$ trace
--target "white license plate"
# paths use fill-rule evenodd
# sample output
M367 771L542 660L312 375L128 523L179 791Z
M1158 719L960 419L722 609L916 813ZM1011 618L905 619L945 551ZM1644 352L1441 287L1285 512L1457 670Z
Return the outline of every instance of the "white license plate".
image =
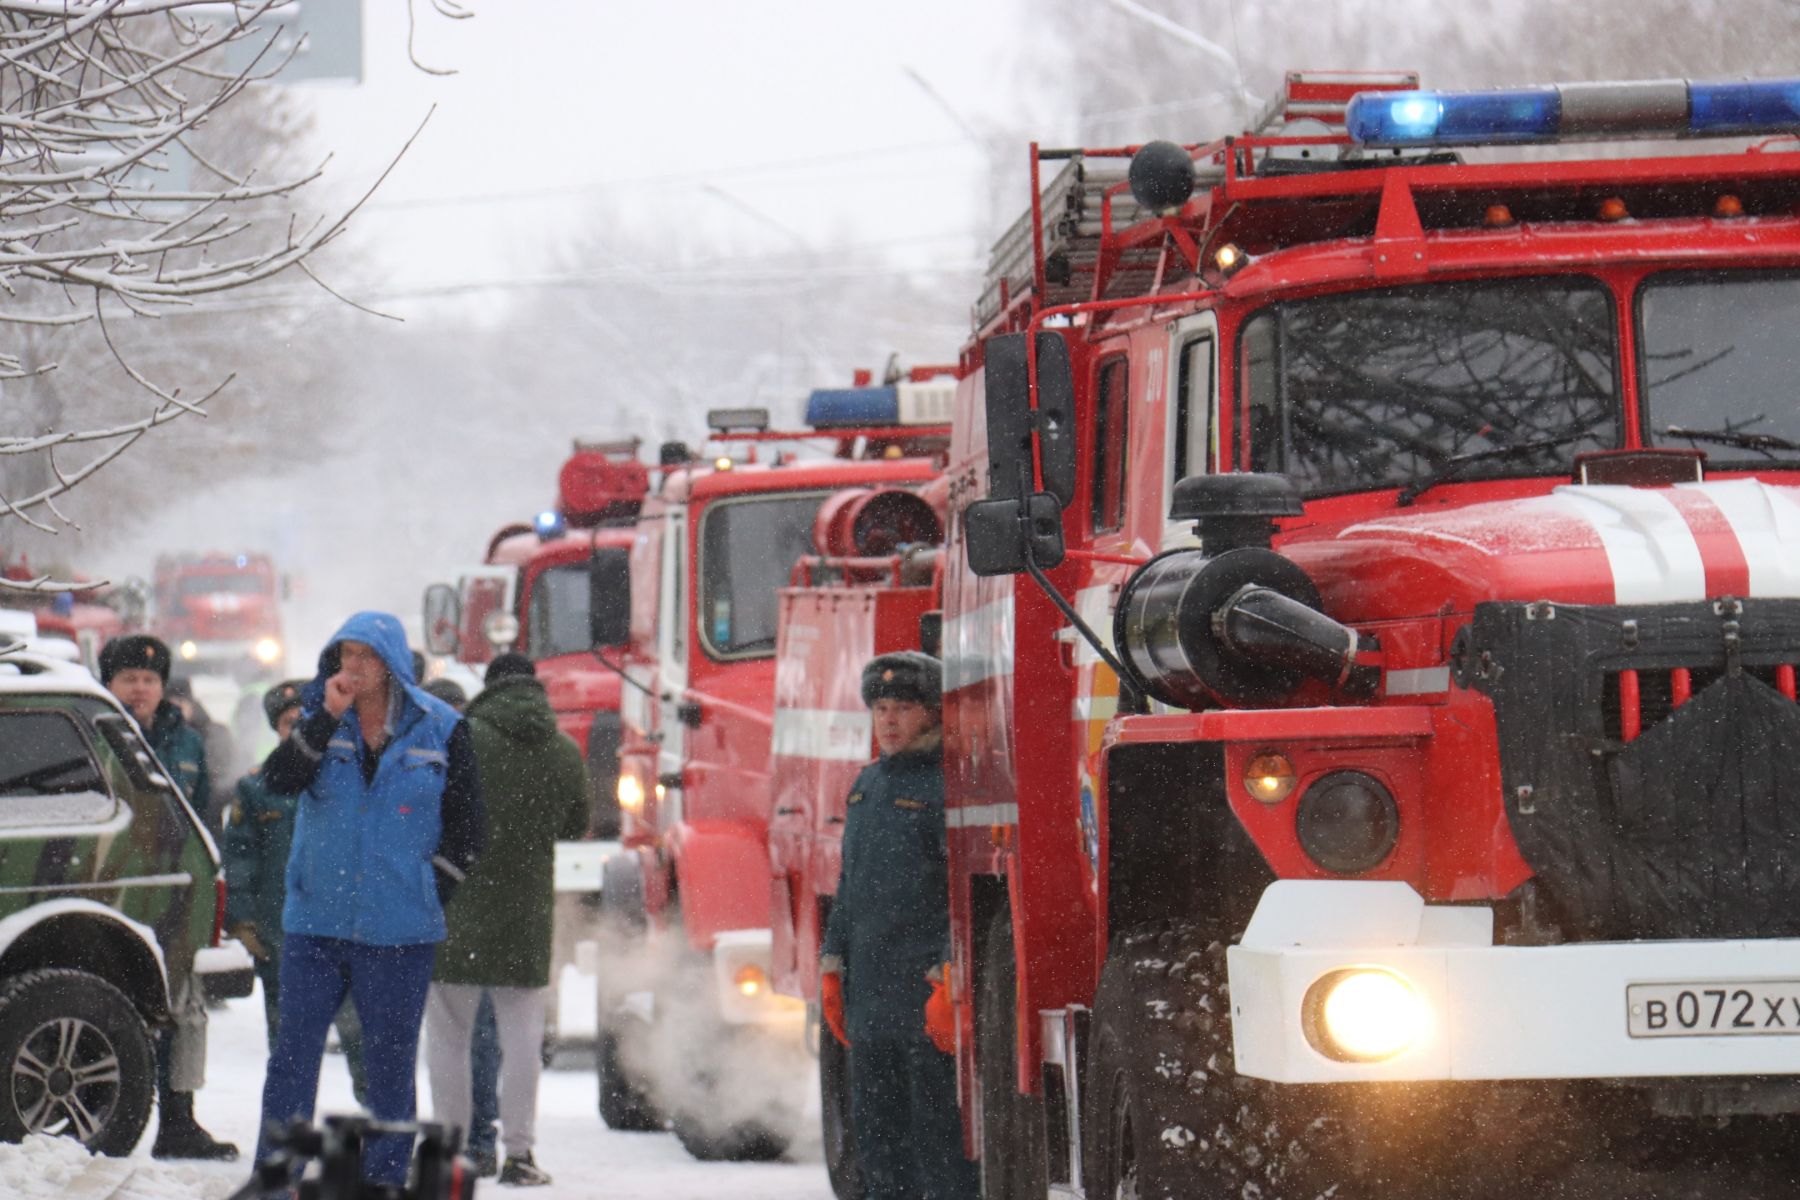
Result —
M1635 1038L1701 1036L1800 1035L1800 980L1771 981L1637 984L1627 987L1628 1034Z

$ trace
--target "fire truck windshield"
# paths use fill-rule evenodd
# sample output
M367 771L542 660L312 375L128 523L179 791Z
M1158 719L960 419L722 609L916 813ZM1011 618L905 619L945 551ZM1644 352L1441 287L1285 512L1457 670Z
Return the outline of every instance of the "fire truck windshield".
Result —
M572 653L587 653L590 649L589 600L589 569L584 561L551 567L541 572L532 584L527 615L526 644L535 660Z
M272 590L270 582L265 576L252 573L228 573L224 574L185 575L180 578L178 585L178 594L189 597L227 593L245 595L266 593Z
M1800 450L1800 406L1795 403L1793 339L1800 322L1800 275L1675 272L1652 276L1639 290L1640 349L1648 433L1653 445L1705 449L1711 463L1750 466L1776 459L1792 464Z
M1558 277L1407 286L1271 304L1246 321L1238 344L1245 420L1239 423L1237 458L1252 470L1286 473L1310 496L1407 485L1436 477L1455 458L1457 480L1568 472L1574 453L1621 444L1613 302L1597 280Z
M804 555L813 552L813 522L827 492L732 498L709 506L701 523L699 570L700 589L698 615L701 636L709 652L717 658L764 656L774 652L777 631L778 589L787 585L793 565Z

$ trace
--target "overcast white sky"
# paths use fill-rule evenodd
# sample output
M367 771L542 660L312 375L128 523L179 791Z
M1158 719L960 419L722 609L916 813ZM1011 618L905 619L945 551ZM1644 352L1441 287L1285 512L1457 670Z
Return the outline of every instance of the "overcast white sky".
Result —
M406 60L407 8L400 0L365 0L364 82L359 86L305 85L294 94L315 113L317 141L334 152L333 186L344 189L373 175L435 102L428 128L358 223L357 245L377 247L385 286L397 287L527 277L559 266L584 213L599 207L640 225L662 224L673 241L690 227L759 255L850 245L891 250L909 264L977 261L989 240L982 151L976 135L1013 114L1011 48L1022 34L1021 0L919 0L882 5L834 0L706 0L629 4L605 0L471 0L472 20L447 21L416 0L418 59L457 75L428 76Z

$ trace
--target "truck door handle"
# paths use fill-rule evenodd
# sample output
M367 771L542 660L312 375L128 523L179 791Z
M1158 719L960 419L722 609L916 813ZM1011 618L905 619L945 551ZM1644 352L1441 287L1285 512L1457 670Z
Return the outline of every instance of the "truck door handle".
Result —
M797 814L803 811L801 807L779 807L774 810L776 816L781 816Z
M833 816L826 819L826 824L836 824L840 825L845 823L845 818L841 816Z

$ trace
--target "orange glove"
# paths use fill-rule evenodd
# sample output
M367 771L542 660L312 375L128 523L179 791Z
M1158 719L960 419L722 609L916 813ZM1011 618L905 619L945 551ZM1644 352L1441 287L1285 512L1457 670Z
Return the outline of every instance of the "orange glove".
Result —
M924 1006L925 1030L938 1051L948 1054L954 1053L956 1046L956 1024L953 1004L946 981L949 970L945 969L938 977L931 979L932 991Z
M824 1023L839 1042L847 1048L850 1044L846 1029L841 974L835 971L822 974L820 978L821 1011Z

